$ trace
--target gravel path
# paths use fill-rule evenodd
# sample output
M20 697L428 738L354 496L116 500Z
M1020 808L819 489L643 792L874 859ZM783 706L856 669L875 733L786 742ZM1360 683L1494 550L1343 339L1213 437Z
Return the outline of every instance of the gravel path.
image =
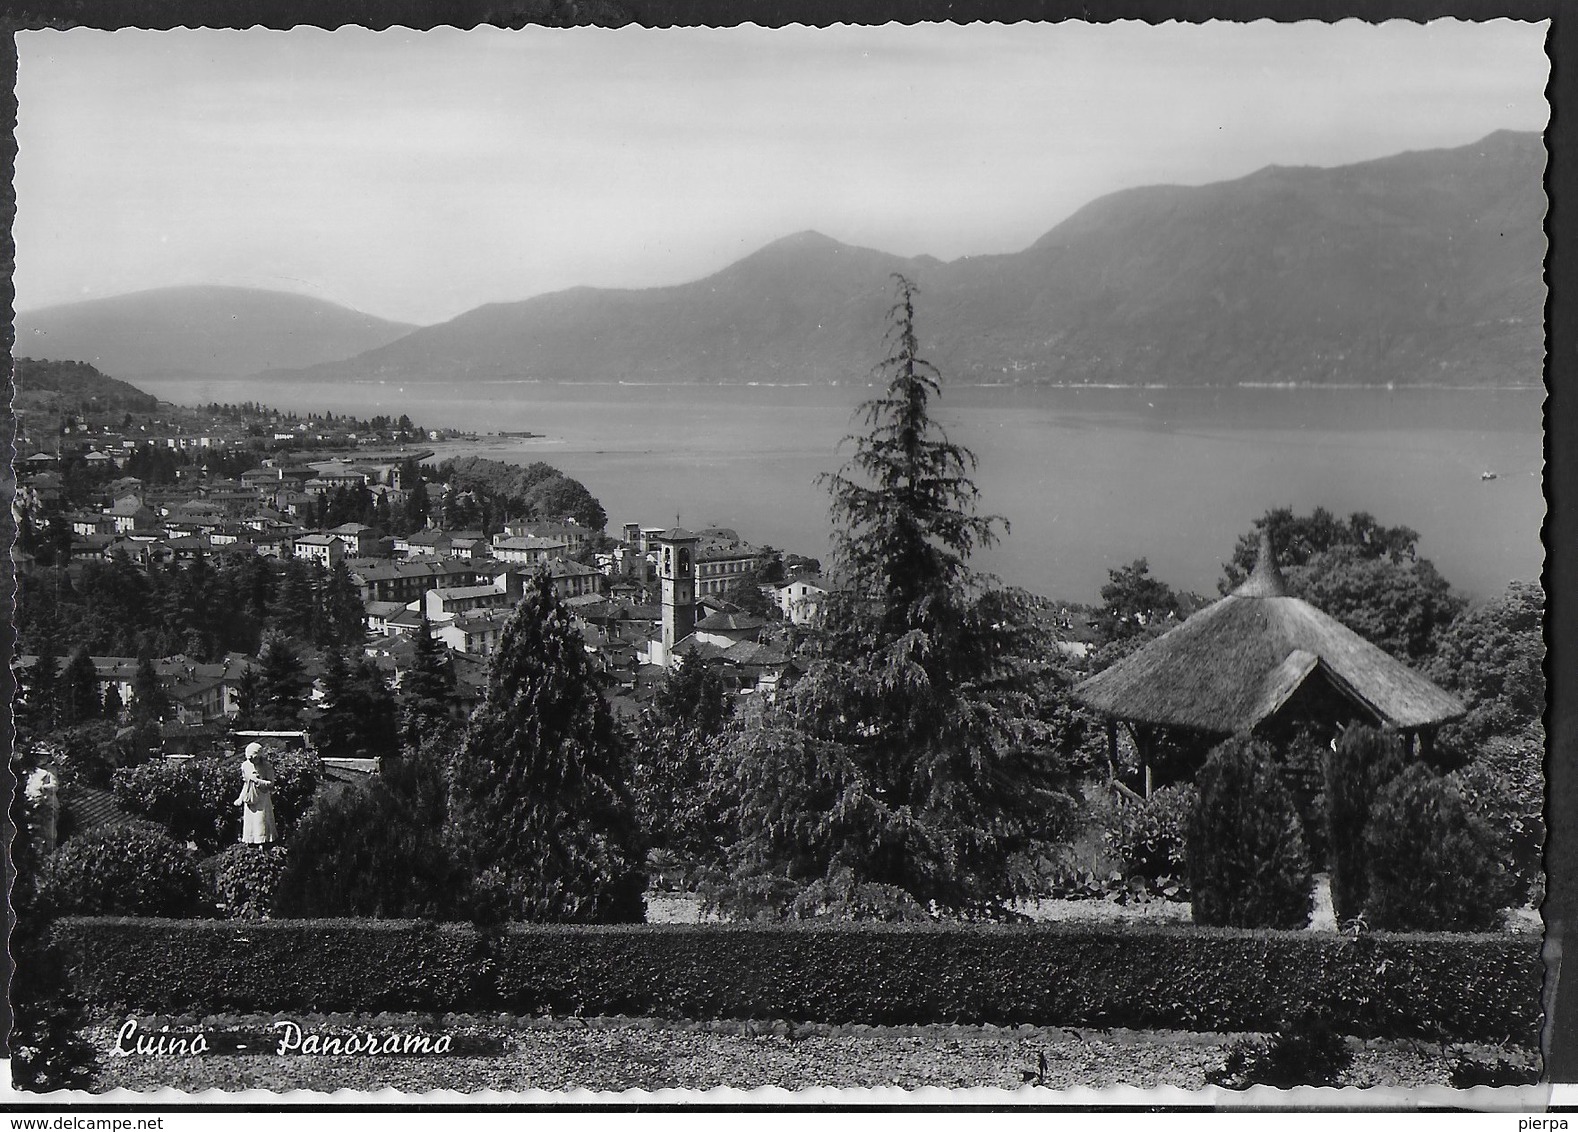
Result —
M496 1040L502 1051L490 1056L247 1055L105 1057L96 1089L335 1090L474 1091L755 1088L986 1087L1018 1090L1046 1055L1046 1087L1116 1086L1204 1088L1206 1073L1220 1065L1233 1035L1176 1032L975 1026L874 1027L771 1023L682 1023L643 1019L453 1018L446 1019L445 1031ZM1359 1087L1445 1085L1449 1065L1440 1048L1420 1043L1353 1043L1358 1056L1342 1083ZM306 1033L402 1033L433 1018L335 1015L296 1017ZM143 1032L192 1028L269 1030L274 1018L256 1016L240 1019L142 1019ZM89 1033L107 1055L123 1018L102 1020Z

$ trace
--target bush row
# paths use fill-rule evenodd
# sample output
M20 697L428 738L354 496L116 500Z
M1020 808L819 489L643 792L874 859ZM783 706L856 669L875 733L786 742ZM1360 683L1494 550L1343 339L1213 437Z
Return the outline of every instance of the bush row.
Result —
M591 927L513 925L501 931L407 921L309 920L254 923L75 917L55 926L81 994L100 1006L175 1012L507 1011L882 1024L966 1023L1091 1025L1224 1031L1266 1030L1315 1010L1344 1032L1362 1036L1533 1043L1538 1035L1543 970L1537 942L1519 937L1373 934L1360 936L1148 925L919 926L875 925L802 926L682 925Z

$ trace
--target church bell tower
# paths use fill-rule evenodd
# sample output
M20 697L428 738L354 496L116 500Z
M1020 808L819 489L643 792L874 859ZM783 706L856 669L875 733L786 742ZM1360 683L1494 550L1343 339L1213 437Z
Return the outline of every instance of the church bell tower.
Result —
M677 527L658 535L659 558L658 573L661 586L662 640L665 667L673 662L673 648L693 633L696 621L695 553L699 538L696 534Z

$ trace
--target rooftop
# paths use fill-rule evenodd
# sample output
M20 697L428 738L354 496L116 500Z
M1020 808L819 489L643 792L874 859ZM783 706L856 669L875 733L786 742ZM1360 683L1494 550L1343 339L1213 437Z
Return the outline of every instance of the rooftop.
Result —
M1438 725L1462 716L1466 709L1458 699L1307 602L1287 595L1286 586L1265 536L1255 571L1233 592L1074 689L1077 699L1105 715L1137 722L1227 734L1250 730L1280 710L1316 672L1385 725L1405 730Z

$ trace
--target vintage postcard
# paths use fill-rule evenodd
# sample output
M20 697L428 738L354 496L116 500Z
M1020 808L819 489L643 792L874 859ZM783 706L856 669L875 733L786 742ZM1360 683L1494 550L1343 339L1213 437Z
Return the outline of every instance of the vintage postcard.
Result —
M1375 1105L1430 1089L1440 1105L1537 1104L1543 1010L1545 221L1547 22L1053 23L823 27L39 30L17 32L14 406L15 963L9 1098L345 1097L815 1099L987 1097L1004 1106L1116 1097L1179 1104Z

